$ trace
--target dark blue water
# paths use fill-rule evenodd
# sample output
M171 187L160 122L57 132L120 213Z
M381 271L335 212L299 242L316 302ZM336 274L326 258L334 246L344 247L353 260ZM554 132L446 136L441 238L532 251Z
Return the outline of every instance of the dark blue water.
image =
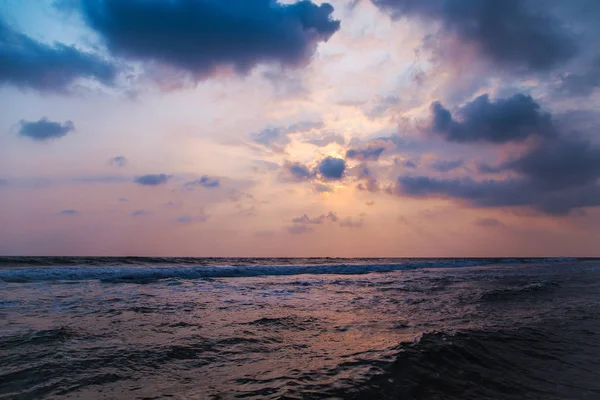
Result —
M0 399L70 398L91 399L226 399L243 398L266 399L600 399L600 261L568 259L237 259L148 258L5 258L0 258Z

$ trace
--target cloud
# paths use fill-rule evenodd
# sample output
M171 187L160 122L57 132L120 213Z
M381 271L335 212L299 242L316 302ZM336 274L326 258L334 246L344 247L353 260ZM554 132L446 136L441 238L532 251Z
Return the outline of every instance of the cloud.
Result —
M487 94L482 95L458 110L459 120L454 119L451 113L440 102L434 102L431 106L432 120L429 129L435 134L443 136L446 140L465 143L472 142L489 142L498 144L513 141L522 141L533 135L542 136L552 136L554 132L550 114L543 112L540 106L532 97L520 93L505 99L498 99L492 103Z
M475 221L475 225L478 226L488 228L493 228L504 227L505 225L500 221L494 218L480 218Z
M398 188L402 194L417 197L425 197L429 195L439 195L447 197L460 198L470 201L478 205L483 206L518 205L523 204L522 195L518 192L526 186L525 181L512 179L502 180L492 180L476 181L471 178L439 179L425 176L402 176L398 178Z
M312 218L305 214L300 217L294 218L292 220L293 225L288 228L289 233L298 234L314 231L311 226L317 225L321 225L326 222L336 223L339 222L339 226L353 228L362 227L364 222L362 218L358 220L348 217L342 219L334 212L331 211L326 214L322 214Z
M396 193L416 197L441 197L459 199L469 204L481 207L529 207L540 212L553 215L565 215L575 209L600 205L600 146L582 138L581 133L564 131L575 125L570 121L554 120L549 113L539 113L540 106L530 98L518 94L519 101L499 101L491 104L486 100L481 103L480 112L465 111L466 118L455 131L445 130L465 143L481 139L500 144L512 139L521 141L529 135L536 135L538 139L528 144L527 148L519 154L510 156L498 165L481 164L478 172L485 174L502 174L508 177L502 179L476 180L472 178L454 179L437 179L425 176L400 176L396 188ZM452 123L450 118L443 117L443 111L436 124L444 127ZM593 124L583 124L584 130L593 131L597 127ZM465 108L477 109L472 105L476 100ZM524 107L513 107L519 103Z
M370 118L377 118L383 116L392 108L400 104L401 100L399 97L395 96L386 96L388 97L378 98L372 107L367 109L367 108L364 109L365 115Z
M185 1L163 1L81 0L81 10L87 24L99 34L113 54L136 60L161 63L188 72L196 79L202 79L214 74L221 66L232 67L238 73L245 74L260 63L274 63L290 67L302 66L308 63L319 42L327 41L340 27L339 21L332 20L333 7L326 2L318 6L308 0L286 5L270 0L230 0L225 2L209 0Z
M587 66L587 71L580 73L574 73L564 74L560 77L560 81L557 90L560 93L566 94L570 96L587 96L593 93L600 85L600 56L595 58L589 66Z
M463 160L434 160L430 165L431 168L439 172L449 172L453 170L457 169L463 166L464 162Z
M294 75L298 74L291 74L289 70L284 70L279 68L278 70L265 71L262 75L272 86L275 96L279 98L292 98L299 97L306 94L308 91L303 82L301 77Z
M414 169L418 168L419 162L416 160L406 159L408 160L401 160L395 159L397 160L394 160L396 165L398 165L402 166L406 168Z
M83 176L70 178L69 181L79 183L85 183L89 184L96 183L121 183L130 181L130 178L122 176L114 176L107 175L109 176Z
M319 147L324 147L332 143L343 145L345 144L345 137L339 134L327 134L327 135L317 138L309 140L306 141L306 143L312 144Z
M364 223L363 219L358 220L354 220L352 217L348 217L340 221L340 227L357 228L362 227Z
M346 168L346 164L344 159L336 158L328 156L319 162L317 169L321 176L326 180L339 180L343 178L344 172Z
M255 171L260 172L268 171L272 171L276 170L280 168L280 165L276 163L263 160L255 160L251 163L253 164L251 168Z
M122 156L115 156L109 160L109 164L112 166L119 167L123 167L127 165L128 161L126 157Z
M303 121L291 125L286 128L285 131L290 134L300 133L323 128L324 124L322 121Z
M258 144L271 149L277 152L283 152L285 147L292 141L288 136L288 133L284 129L278 128L266 128L258 132L250 134L251 141Z
M579 184L569 184L565 186L551 185L546 185L532 176L512 177L501 180L492 179L477 181L471 178L451 179L439 179L423 176L410 177L401 175L398 179L396 190L397 194L415 197L440 197L460 199L470 204L480 207L505 207L526 206L550 215L565 215L574 209L600 205L600 187L594 182Z
M196 180L185 183L184 186L187 187L200 186L206 188L218 188L220 185L220 179L215 177L210 177L206 175L205 175L200 178Z
M330 186L319 183L315 183L314 186L314 190L319 193L329 193L333 192L333 188Z
M136 217L140 216L149 215L150 213L149 211L142 209L141 210L137 210L131 213L131 216Z
M258 132L250 134L250 140L255 143L259 144L276 152L283 152L285 148L291 141L289 135L310 131L315 129L319 129L323 127L323 122L319 121L314 122L310 121L306 121L302 122L296 123L286 127L268 127Z
M313 231L313 228L310 227L305 225L294 225L287 228L288 232L292 234L302 234L307 233Z
M134 179L134 182L141 185L151 186L155 186L163 184L166 184L170 177L165 174L150 174L146 175L142 175Z
M285 161L283 168L287 173L284 178L291 181L300 182L309 180L314 177L314 173L306 166L298 162L291 162Z
M489 171L497 172L512 171L528 177L536 187L545 189L564 188L595 183L600 176L600 147L594 145L587 141L570 138L562 137L554 140L545 141L520 157L508 161L497 167L488 167Z
M199 222L202 223L207 221L209 217L208 215L192 216L187 215L183 215L183 216L178 217L175 222L187 224L195 222Z
M323 214L317 217L311 218L304 214L303 216L292 219L292 222L298 224L321 224L327 221L336 222L338 219L337 214L331 211L327 214Z
M70 209L66 209L59 212L60 215L68 216L72 216L80 214L78 210Z
M379 192L380 188L378 181L372 176L371 171L365 164L360 164L355 171L358 170L357 178L364 181L359 183L356 187L358 191Z
M475 46L479 53L499 66L536 71L548 70L569 60L577 54L578 48L573 36L566 27L549 14L545 2L527 2L518 0L372 0L375 5L388 12L395 18L417 16L426 21L438 22L442 25L440 35L457 37L460 41Z
M372 160L378 160L381 155L385 149L385 147L374 147L370 146L372 147L368 147L361 149L350 149L346 151L346 157L350 159L355 159L363 161Z
M37 141L45 141L62 137L75 130L74 122L70 121L67 121L63 123L49 121L45 116L38 121L30 122L23 120L19 121L19 129L18 134L21 136L28 137Z
M113 84L117 71L113 65L94 54L81 51L73 46L69 46L59 43L48 45L39 42L21 33L15 31L0 18L0 57L2 61L0 67L0 84L9 84L21 88L30 88L44 92L67 92L72 83L81 78L90 78L109 86Z
M392 138L379 138L367 142L364 146L360 147L356 147L348 149L346 153L346 157L350 159L354 159L362 161L368 161L370 160L375 161L379 159L383 152L387 149L392 147L396 147L396 144L394 143Z
M372 179L366 179L365 182L361 182L356 186L357 190L362 191L374 192L378 192L380 189L379 182L378 184L377 180L370 178Z

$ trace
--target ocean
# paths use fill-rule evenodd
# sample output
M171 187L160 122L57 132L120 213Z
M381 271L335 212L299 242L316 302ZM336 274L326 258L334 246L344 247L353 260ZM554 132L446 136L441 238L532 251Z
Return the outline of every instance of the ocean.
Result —
M264 259L53 257L0 257L0 399L600 399L600 260L564 258L554 259Z

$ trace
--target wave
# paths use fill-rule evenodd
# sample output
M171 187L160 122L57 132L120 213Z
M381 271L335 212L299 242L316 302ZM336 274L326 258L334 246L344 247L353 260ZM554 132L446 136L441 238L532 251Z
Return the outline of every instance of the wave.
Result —
M27 332L10 335L7 335L0 337L0 350L6 350L14 348L17 348L29 345L42 345L55 342L60 342L68 340L78 336L77 332L67 327L58 327L60 328Z
M526 327L495 331L464 331L452 334L440 332L424 334L412 343L401 344L394 361L383 368L382 372L364 381L356 383L348 388L338 389L320 388L323 396L313 398L376 399L530 399L599 398L600 384L596 378L596 371L600 366L597 341L591 344L589 338L582 342L572 341L573 331L563 335L556 326ZM574 355L586 356L593 367L572 361L578 359Z
M99 280L105 282L120 283L118 282L147 283L168 279L197 279L294 275L311 274L322 274L353 275L388 272L413 269L438 268L455 268L481 266L502 263L505 259L407 259L402 262L366 263L342 263L332 263L330 258L328 263L323 263L287 265L197 265L193 266L153 265L110 265L104 264L54 267L50 266L40 267L36 265L25 268L23 265L0 269L0 281L10 282ZM537 259L537 261L554 262L566 261L564 259ZM522 259L511 262L530 263L532 259Z
M542 282L530 283L525 285L494 289L485 291L478 296L481 302L490 302L501 301L516 298L521 295L525 295L533 293L544 292L551 290L558 285L556 282L549 281L551 282Z

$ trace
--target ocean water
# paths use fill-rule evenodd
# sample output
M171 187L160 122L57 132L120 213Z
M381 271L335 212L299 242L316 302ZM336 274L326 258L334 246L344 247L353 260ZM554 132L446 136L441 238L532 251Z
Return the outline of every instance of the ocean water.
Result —
M0 257L0 399L600 399L600 259L257 259Z

